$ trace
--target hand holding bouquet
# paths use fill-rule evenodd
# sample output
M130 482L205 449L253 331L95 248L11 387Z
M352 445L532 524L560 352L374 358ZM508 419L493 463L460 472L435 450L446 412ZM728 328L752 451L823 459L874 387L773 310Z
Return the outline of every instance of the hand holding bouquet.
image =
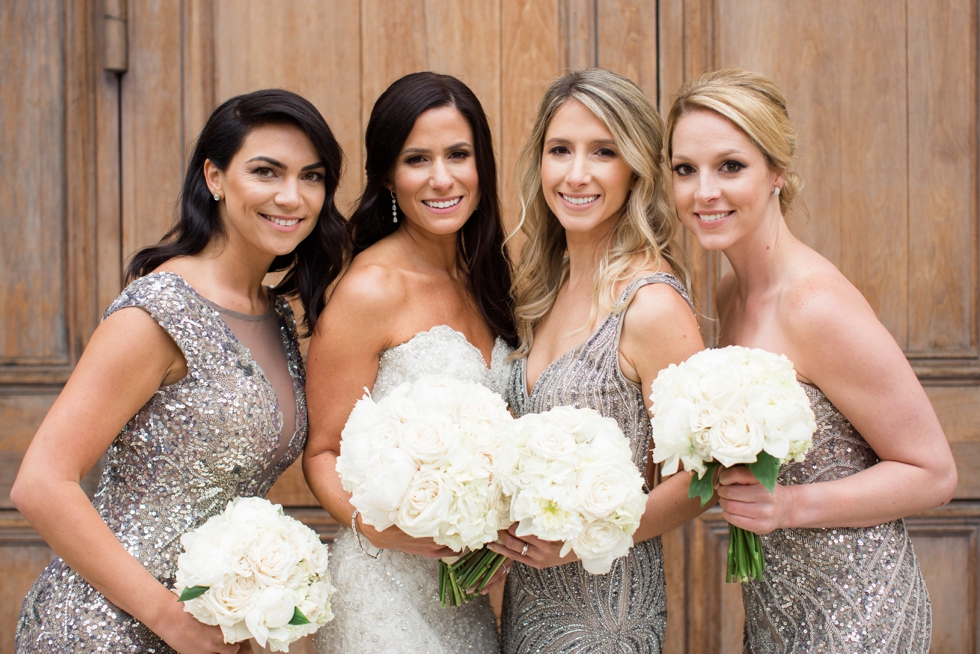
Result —
M504 440L497 464L497 475L505 495L511 495L510 519L518 524L517 537L531 534L545 540L564 541L560 554L563 558L571 550L580 558L586 570L594 574L608 573L614 560L628 553L645 507L646 496L643 492L643 478L633 462L628 440L613 419L601 417L595 410L565 407L556 407L545 413L526 415L516 421L517 428Z
M507 526L508 506L492 474L501 435L512 428L513 420L501 396L476 383L427 375L414 382L402 384L377 403L367 395L356 404L343 431L337 470L344 488L352 494L351 502L362 514L364 521L381 531L395 525L413 538L429 538L458 552L479 550L486 543L496 539L498 530ZM440 584L443 603L459 604L474 597L444 563L440 563ZM488 580L497 569L486 567L478 578Z
M288 651L289 644L316 631L333 617L330 607L330 596L334 591L327 569L328 552L315 533L297 520L283 514L281 507L261 498L251 497L232 500L224 512L210 519L197 529L180 536L185 550L179 557L175 586L186 611L205 624L220 625L226 643L234 643L253 638L261 645L275 651Z
M732 346L726 348L701 351L679 365L671 365L660 372L652 387L652 419L655 442L653 461L663 464L663 474L674 474L681 463L686 470L696 472L690 483L689 497L700 496L702 505L712 498L714 474L717 468L745 464L753 474L770 492L774 491L780 465L790 461L802 461L811 444L816 425L807 395L798 384L792 364L786 357L758 349ZM765 566L759 536L730 525L728 581L760 580Z

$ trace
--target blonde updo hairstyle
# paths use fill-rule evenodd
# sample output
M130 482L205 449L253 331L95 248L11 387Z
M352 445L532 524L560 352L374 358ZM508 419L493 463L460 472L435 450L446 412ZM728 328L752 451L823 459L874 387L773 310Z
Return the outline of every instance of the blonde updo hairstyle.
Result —
M744 70L731 68L701 74L698 78L682 86L671 107L666 123L667 159L672 159L672 137L678 120L689 112L700 110L710 110L729 120L749 138L761 152L771 171L783 174L786 179L779 196L780 208L785 215L803 184L798 174L790 170L796 153L797 135L790 119L785 98L772 81L764 75Z
M545 93L529 138L518 159L518 189L521 211L517 228L527 236L513 280L512 292L519 343L514 357L526 356L532 345L534 326L552 307L560 287L568 274L565 230L547 204L541 185L541 168L546 132L557 111L569 100L577 100L603 122L614 138L620 155L633 171L634 183L594 276L593 302L589 324L593 323L598 315L622 310L622 306L616 306L616 286L639 271L655 268L665 261L686 286L689 278L683 251L678 242L679 224L670 202L663 148L664 123L657 111L634 82L605 69L594 68L570 73L556 80Z

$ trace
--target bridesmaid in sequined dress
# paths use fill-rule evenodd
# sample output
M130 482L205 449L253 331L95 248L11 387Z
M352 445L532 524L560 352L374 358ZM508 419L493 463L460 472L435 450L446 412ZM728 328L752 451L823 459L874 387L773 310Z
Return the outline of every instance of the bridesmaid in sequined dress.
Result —
M32 441L11 492L12 501L58 555L26 597L17 627L17 653L227 653L251 651L248 643L225 645L220 628L204 625L183 610L172 591L181 535L218 513L236 496L262 496L301 451L306 439L305 377L294 321L286 296L299 296L310 329L315 325L327 287L345 265L350 247L343 221L333 202L344 155L321 115L308 101L288 91L268 90L232 98L213 111L198 140L186 172L176 224L159 244L137 252L126 273L132 281L106 312L72 375ZM105 452L106 462L93 507L78 482ZM276 288L262 286L269 271L286 271Z
M654 475L649 456L652 435L647 406L651 383L662 368L684 360L703 346L683 282L686 272L675 237L679 227L669 202L662 151L663 121L638 87L629 80L606 70L592 69L560 77L545 93L530 140L520 156L522 227L527 237L513 287L519 340L510 393L516 416L564 405L588 407L616 420L630 442L634 463L652 482ZM629 554L615 561L608 575L591 575L571 556L559 558L560 544L527 536L517 538L514 525L491 548L516 560L506 584L501 628L503 648L508 654L540 652L632 654L658 654L663 646L666 618L663 560L659 535L699 514L698 502L687 499L688 474L680 473L656 486L649 494L644 515Z
M684 223L706 250L723 250L734 270L720 281L716 294L721 344L757 347L788 356L817 416L817 431L805 461L782 467L774 494L767 492L742 465L720 473L718 494L724 517L732 524L762 535L767 567L762 581L742 584L746 616L744 651L751 653L868 652L927 653L932 626L930 600L902 518L948 502L956 488L956 469L946 440L930 403L904 355L858 290L832 264L791 234L784 217L802 183L792 168L796 140L783 96L768 78L746 71L726 70L705 74L682 88L667 119L668 155L672 169L675 204Z

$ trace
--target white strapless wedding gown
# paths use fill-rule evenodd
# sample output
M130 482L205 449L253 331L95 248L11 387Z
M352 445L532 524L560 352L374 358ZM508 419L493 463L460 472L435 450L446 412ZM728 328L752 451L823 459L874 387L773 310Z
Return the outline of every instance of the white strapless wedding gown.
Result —
M359 550L352 530L342 527L331 550L330 569L333 583L338 590L331 601L335 618L317 633L314 643L317 654L454 654L467 651L482 654L499 652L496 624L488 601L485 597L459 607L442 607L438 598L438 559L410 555L399 551L382 550L376 561ZM477 382L504 396L510 373L509 348L503 340L498 338L493 349L491 367L487 368L481 352L459 332L445 325L440 325L382 353L372 397L378 401L399 385L430 374ZM373 554L378 552L362 537L362 544Z

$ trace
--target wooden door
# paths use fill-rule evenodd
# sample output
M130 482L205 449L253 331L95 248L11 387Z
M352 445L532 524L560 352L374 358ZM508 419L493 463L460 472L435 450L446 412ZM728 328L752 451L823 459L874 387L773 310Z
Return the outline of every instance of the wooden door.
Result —
M301 0L277 3L254 0L8 0L0 5L0 161L7 183L0 186L0 206L7 210L0 238L0 515L0 654L12 651L13 630L22 597L52 553L9 504L9 487L23 452L107 306L120 289L122 265L135 249L158 240L170 222L190 143L215 105L233 95L268 86L286 87L311 99L329 121L348 157L340 206L352 204L361 184L363 130L375 99L393 79L426 68L458 76L475 90L490 117L500 163L503 207L509 225L517 221L512 169L547 81L567 70L600 65L632 77L664 111L679 85L705 68L736 64L767 73L785 90L802 138L800 169L807 186L802 195L810 214L790 217L794 231L833 261L861 289L908 355L937 409L960 468L960 486L953 504L907 521L934 600L934 652L980 652L977 597L980 581L980 364L978 339L977 6L972 0L933 0L829 2L821 0ZM740 588L722 582L727 529L715 512L665 536L669 600L668 653L740 651ZM310 496L297 466L276 484L271 498L329 537L335 526ZM690 244L704 306L725 263Z

